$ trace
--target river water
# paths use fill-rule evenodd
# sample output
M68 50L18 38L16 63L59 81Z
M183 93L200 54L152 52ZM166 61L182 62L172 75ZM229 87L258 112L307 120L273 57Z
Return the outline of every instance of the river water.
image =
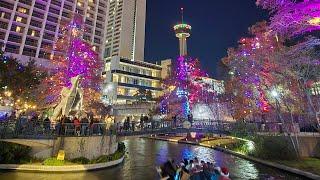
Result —
M9 172L0 172L0 180L70 180L144 180L159 179L158 175L154 167L163 163L169 158L174 158L176 161L185 158L197 157L201 160L216 162L216 165L228 167L232 179L268 179L268 177L274 177L274 179L280 179L297 180L302 178L271 168L258 164L211 149L202 147L166 142L167 141L160 141L138 138L131 138L124 141L126 145L128 153L127 154L125 160L121 165L106 169L87 172L65 173L56 174L46 173L37 173L17 172L13 171Z

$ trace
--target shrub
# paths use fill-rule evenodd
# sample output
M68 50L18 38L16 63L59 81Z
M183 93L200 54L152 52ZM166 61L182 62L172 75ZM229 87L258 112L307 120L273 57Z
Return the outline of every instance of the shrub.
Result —
M44 159L46 160L42 163L45 165L50 166L63 166L64 165L64 161L62 160L58 160L54 157L50 158Z
M254 136L257 131L257 127L253 124L249 124L245 122L241 121L237 121L232 127L230 132L232 136L248 139L250 139Z
M9 163L15 164L24 163L22 162L30 161L31 157L29 155L31 149L30 147L17 144L10 143L4 142L0 142L0 163L7 164L11 164Z
M70 161L77 164L89 164L90 162L90 160L84 157L81 157L73 159Z
M228 149L232 150L233 151L248 155L250 155L254 153L254 148L253 150L251 146L250 148L250 143L253 143L249 141L238 140L240 141L236 141L235 143L231 143L226 145Z
M123 142L119 142L118 145L117 151L124 152L125 150L125 144Z
M118 148L116 152L112 154L108 155L103 155L96 159L90 161L90 163L103 163L111 161L114 161L120 159L123 155L124 157L125 151L125 144L123 142L119 142L118 144Z
M292 144L288 138L289 137L279 136L258 136L254 138L255 146L255 150L253 155L260 158L265 159L285 160L289 160L298 159L298 158L295 152Z

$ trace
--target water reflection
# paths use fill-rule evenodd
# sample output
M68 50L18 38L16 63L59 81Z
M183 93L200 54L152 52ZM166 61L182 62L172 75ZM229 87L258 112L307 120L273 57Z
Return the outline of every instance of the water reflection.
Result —
M277 179L287 179L294 180L299 178L280 171L256 164L249 161L216 151L207 148L173 143L162 141L158 141L136 138L132 138L125 141L128 151L127 157L122 165L108 169L88 172L66 173L57 174L37 173L13 172L0 172L0 179L17 180L23 179L42 180L112 180L143 180L158 179L155 169L155 166L164 163L169 158L173 158L178 161L182 160L184 158L189 158L198 157L200 160L213 161L220 166L225 166L229 168L232 179L266 179L266 177L271 176L277 177Z

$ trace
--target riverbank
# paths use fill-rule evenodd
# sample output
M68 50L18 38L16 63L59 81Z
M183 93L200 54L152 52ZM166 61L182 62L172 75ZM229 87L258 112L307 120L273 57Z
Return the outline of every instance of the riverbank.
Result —
M102 169L112 167L122 163L124 159L124 156L120 158L120 159L103 163L92 164L74 165L54 166L41 165L29 164L0 164L0 169L3 170L16 170L21 171L40 172L71 172L88 171Z
M112 154L99 156L98 158L88 159L84 157L77 157L79 158L61 160L56 157L52 157L45 159L31 159L30 158L28 162L27 156L23 158L26 159L23 163L15 162L1 162L7 164L0 164L0 170L16 170L20 171L43 172L68 172L85 171L96 170L111 167L119 164L123 162L125 155L125 146L123 142L120 142L116 151Z
M149 139L167 141L185 144L189 144L194 145L201 146L214 149L226 153L245 159L265 165L271 167L275 168L301 176L310 179L320 179L320 175L314 174L310 172L305 171L305 169L296 169L299 167L293 168L295 167L290 167L286 165L277 163L278 162L272 162L252 157L232 151L222 147L224 144L222 143L228 144L235 138L229 137L230 141L226 140L228 137L227 138L223 138L224 140L222 141L216 141L216 143L211 143L209 142L210 140L203 142L188 141L183 137L179 137L159 136L146 136L142 138L147 138Z

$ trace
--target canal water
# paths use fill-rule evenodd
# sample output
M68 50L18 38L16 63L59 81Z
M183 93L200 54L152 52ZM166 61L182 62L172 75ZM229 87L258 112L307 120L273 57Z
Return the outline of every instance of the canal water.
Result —
M0 180L79 180L145 180L160 179L155 169L155 166L162 164L169 158L174 158L177 162L185 158L190 158L197 157L201 160L214 162L218 165L228 167L231 175L231 179L235 180L260 179L272 179L276 180L280 179L297 180L302 178L271 168L258 164L211 149L203 147L173 143L164 141L160 141L138 138L131 138L124 141L126 145L128 153L127 154L125 160L121 165L107 169L87 172L65 173L56 174L48 173L37 173L17 172L13 171L9 172L0 172Z

